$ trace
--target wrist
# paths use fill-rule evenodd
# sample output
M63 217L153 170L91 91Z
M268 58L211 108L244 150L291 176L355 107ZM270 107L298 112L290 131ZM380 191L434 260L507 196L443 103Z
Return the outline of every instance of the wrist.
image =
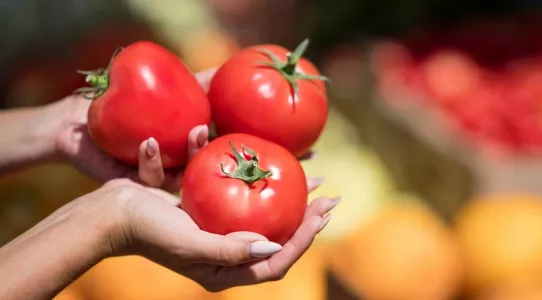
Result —
M93 266L111 255L108 242L108 238L114 223L119 219L108 208L105 201L101 201L101 197L96 198L89 194L73 201L58 210L30 230L0 249L0 278L10 279L6 281L0 280L0 299L7 294L17 299L52 299L58 292ZM33 287L28 287L28 282L34 282Z

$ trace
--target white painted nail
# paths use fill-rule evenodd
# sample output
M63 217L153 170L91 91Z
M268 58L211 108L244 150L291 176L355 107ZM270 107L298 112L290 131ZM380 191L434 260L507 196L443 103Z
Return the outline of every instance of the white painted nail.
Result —
M334 197L336 198L332 198L330 201L329 207L327 209L325 213L327 213L334 209L339 203L341 199L341 197Z
M276 243L267 241L258 241L251 243L249 246L249 253L251 257L259 258L266 257L270 256L278 252L282 249L282 246Z
M158 142L152 137L147 140L146 151L148 155L148 156L153 157L158 153Z
M322 231L326 226L329 222L331 218L331 214L327 214L329 215L325 216L318 230L318 233Z

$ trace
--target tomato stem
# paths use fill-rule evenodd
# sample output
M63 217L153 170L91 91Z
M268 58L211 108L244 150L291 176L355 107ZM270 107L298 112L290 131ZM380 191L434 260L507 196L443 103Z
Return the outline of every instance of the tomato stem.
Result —
M287 58L286 62L283 61L273 53L267 49L261 49L261 51L267 55L272 62L261 62L257 64L272 68L280 72L287 81L289 82L293 89L295 102L299 97L299 87L298 80L319 80L328 82L329 80L327 77L320 75L305 74L297 71L296 68L299 61L301 59L309 44L309 39L306 38L295 48L293 52L287 54Z
M222 173L229 178L238 179L242 180L248 184L251 184L255 182L272 176L272 172L262 170L259 166L259 160L256 154L252 149L245 147L241 144L241 148L253 157L249 160L245 159L235 148L230 139L229 143L233 153L236 159L237 167L234 171L230 173L225 171L224 167L222 163L220 164Z
M296 67L299 60L303 55L307 48L309 44L309 39L307 38L301 42L296 48L295 50L287 55L287 60L286 64L282 67L282 70L287 74L291 76L294 76L296 72Z
M112 56L106 69L101 68L94 70L77 70L78 74L86 75L85 81L91 85L91 87L83 87L78 89L73 93L79 94L86 99L93 100L99 97L106 91L109 86L109 72L114 59L117 55L124 48L120 47L114 51ZM90 92L93 95L89 95Z

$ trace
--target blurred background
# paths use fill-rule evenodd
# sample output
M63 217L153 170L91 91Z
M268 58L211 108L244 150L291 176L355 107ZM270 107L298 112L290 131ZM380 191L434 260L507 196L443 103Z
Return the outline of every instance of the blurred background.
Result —
M153 40L174 51L195 72L220 65L241 47L261 43L275 43L291 49L307 36L312 40L307 55L329 79L330 115L326 129L315 148L319 158L303 165L309 175L326 177L324 185L313 195L342 195L342 202L334 211L331 223L318 237L314 245L282 281L209 294L190 281L138 256L106 259L58 295L57 300L213 299L228 300L276 299L287 300L446 300L451 299L496 300L542 300L542 11L538 1L364 0L54 0L1 0L0 11L0 104L3 108L41 105L57 101L85 84L75 69L92 69L105 65L116 48L140 40ZM49 164L0 178L0 245L8 242L65 203L100 186L69 167Z

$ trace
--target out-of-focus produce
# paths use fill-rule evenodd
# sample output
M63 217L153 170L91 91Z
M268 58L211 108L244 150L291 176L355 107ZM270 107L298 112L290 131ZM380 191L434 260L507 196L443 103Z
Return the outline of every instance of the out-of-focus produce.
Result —
M332 106L329 112L328 121L320 138L313 149L316 154L314 159L301 162L308 176L323 176L325 180L322 186L312 193L310 198L313 199L319 196L341 196L341 203L332 212L333 216L332 220L318 236L316 240L332 244L345 237L361 225L385 202L386 196L392 189L392 183L376 153L361 143L354 126L342 113Z
M466 266L466 274L465 287L470 294L477 294L510 282L526 280L542 280L542 198L532 195L512 194L508 195L497 195L481 196L468 203L456 217L455 224Z
M149 299L158 300L178 300L178 299L189 300L209 299L210 300L217 299L217 295L206 291L196 283L140 256L125 256L121 257L109 258L99 263L73 283L63 292L58 296L64 296L65 293L72 294L80 294L85 296L81 299L90 300L120 299L125 300L145 300ZM60 297L54 300L63 299Z
M500 19L470 21L451 28L423 28L395 41L377 43L372 55L372 68L378 79L380 87L385 93L394 95L392 100L399 102L414 100L436 109L441 114L437 120L448 127L462 139L470 141L476 146L510 154L527 154L542 155L542 125L538 114L542 92L542 78L539 74L542 69L542 44L537 34L542 25L541 18L522 18L521 15L512 20Z
M517 282L512 282L504 284L484 293L480 296L475 298L474 300L538 300L542 299L542 281L519 281Z
M284 279L274 282L265 283L253 286L239 287L228 290L221 293L220 300L251 300L255 299L264 300L274 300L278 299L285 300L326 300L326 267L325 260L322 259L322 248L313 245L308 251L290 270Z
M384 300L444 300L451 299L459 289L463 267L459 251L452 231L444 223L417 199L413 200L400 199L386 206L365 224L351 234L341 246L337 246L330 258L333 270L353 291L367 299ZM395 196L399 199L405 196Z

